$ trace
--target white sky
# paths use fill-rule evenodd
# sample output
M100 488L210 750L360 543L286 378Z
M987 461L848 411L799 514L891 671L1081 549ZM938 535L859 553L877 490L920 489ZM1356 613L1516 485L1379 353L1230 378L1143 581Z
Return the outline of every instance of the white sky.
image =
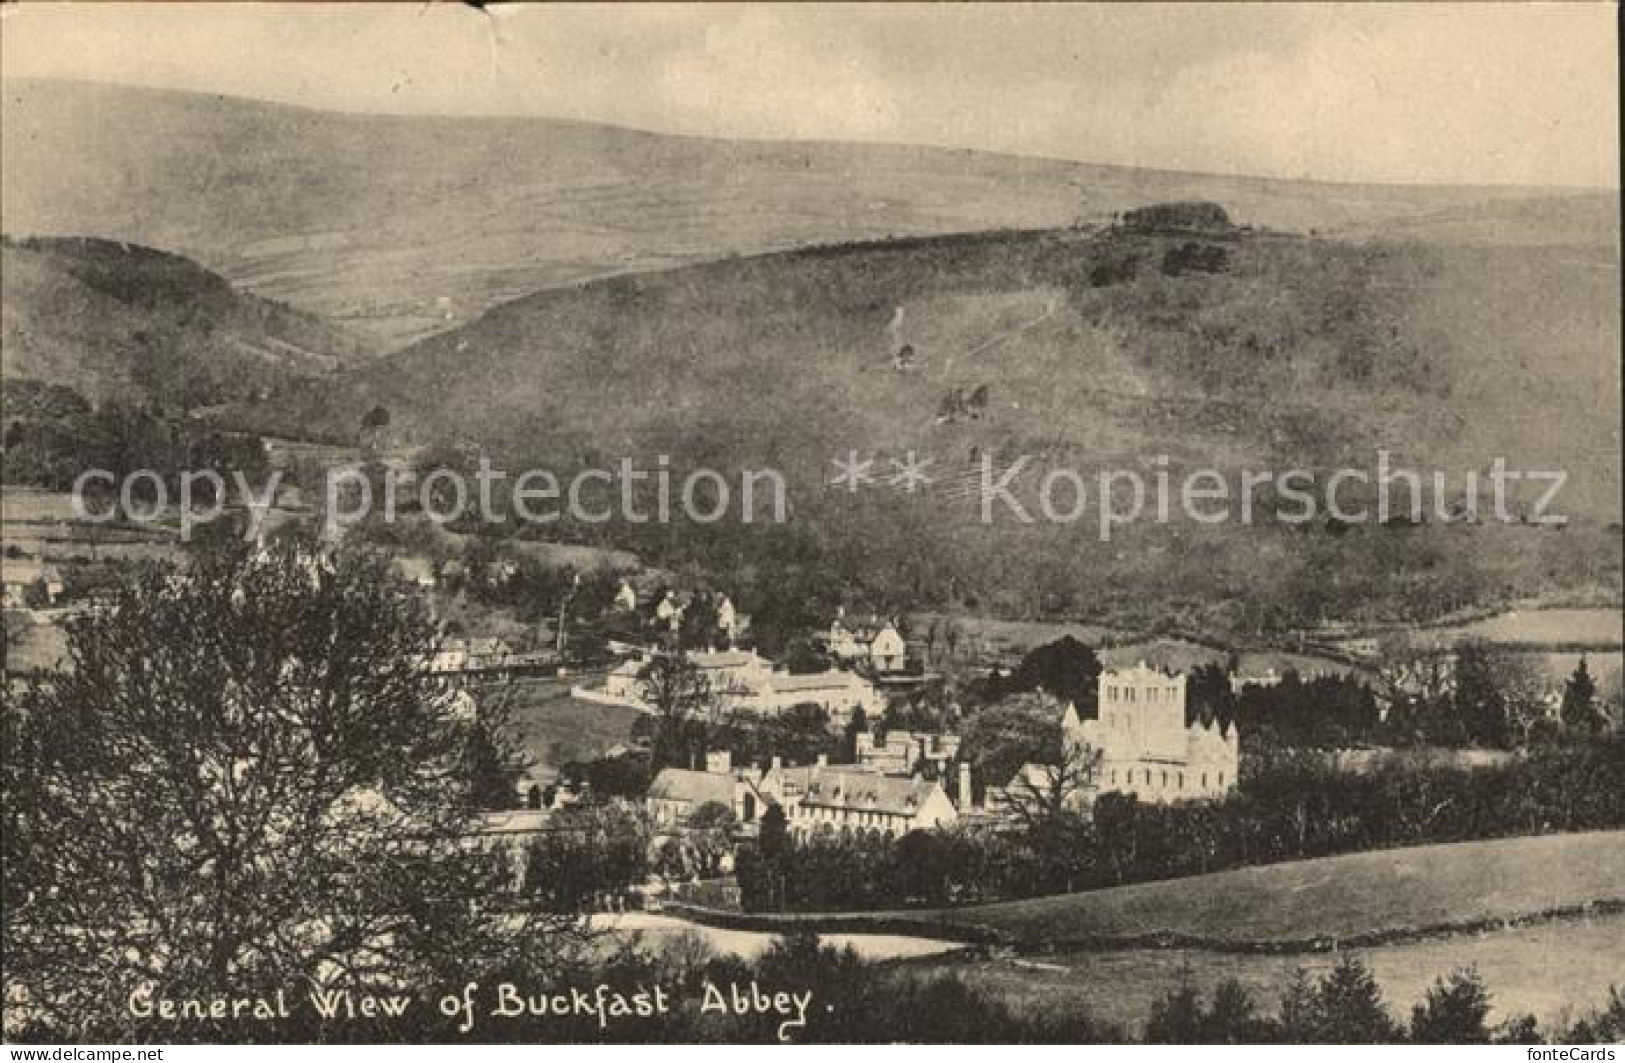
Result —
M9 4L0 21L0 70L7 76L69 77L219 92L342 110L450 114L536 114L610 122L661 131L737 136L870 140L947 145L1164 168L1341 180L1618 186L1616 8L1611 3L1424 5L842 6L500 6L483 13L456 5Z

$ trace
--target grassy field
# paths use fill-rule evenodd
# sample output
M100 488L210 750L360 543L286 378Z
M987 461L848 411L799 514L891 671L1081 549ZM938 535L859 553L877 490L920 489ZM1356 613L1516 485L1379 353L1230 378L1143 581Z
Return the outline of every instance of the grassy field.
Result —
M1403 1018L1437 978L1465 966L1475 967L1491 990L1491 1022L1530 1012L1547 1027L1606 1000L1610 985L1625 985L1625 916L1613 915L1397 944L1355 952L1372 971L1391 1013ZM1273 1013L1293 973L1300 968L1319 976L1336 963L1336 954L1276 956L1170 949L1064 953L1035 961L1003 959L945 959L913 962L907 968L917 974L948 973L1020 1010L1077 1010L1137 1033L1154 1003L1185 977L1206 997L1226 978L1240 981L1264 1013Z
M943 912L940 918L947 924L996 931L1000 936L1028 946L1059 946L1071 942L1168 934L1228 945L1354 940L1372 934L1503 920L1605 900L1625 900L1625 832L1594 832L1395 849L1249 868L1190 878Z
M1619 608L1558 608L1552 609L1512 611L1454 628L1437 629L1439 634L1481 638L1493 642L1528 644L1588 644L1620 646L1625 642L1625 616Z
M593 684L601 681L601 676L580 675L567 678L541 678L515 680L490 696L509 698L513 723L524 752L535 765L555 768L567 762L594 758L612 747L629 742L631 725L641 714L635 709L584 701L571 697L569 691L571 683Z

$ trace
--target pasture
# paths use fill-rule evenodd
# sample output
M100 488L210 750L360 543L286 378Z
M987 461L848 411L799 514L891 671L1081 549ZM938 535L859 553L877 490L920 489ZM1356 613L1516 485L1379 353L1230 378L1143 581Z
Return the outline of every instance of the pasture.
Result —
M1436 979L1462 967L1475 967L1491 990L1491 1023L1522 1013L1534 1014L1545 1027L1606 1001L1610 985L1625 985L1625 916L1611 915L1400 943L1356 951L1356 955L1371 969L1391 1013L1402 1019ZM910 971L923 974L952 973L968 985L1001 999L1015 1009L1076 1010L1136 1032L1143 1026L1154 1002L1170 992L1185 975L1207 1000L1219 983L1233 978L1247 989L1262 1013L1273 1013L1294 972L1301 968L1318 978L1336 962L1337 954L1254 955L1187 949L1143 949L1105 952L1070 952L1041 960L942 958L908 965Z
M1384 850L1241 869L1183 879L937 912L946 925L992 932L1019 945L1054 948L1113 940L1126 941L1160 935L1209 942L1225 947L1363 941L1374 935L1483 924L1604 901L1625 901L1625 830L1456 843Z

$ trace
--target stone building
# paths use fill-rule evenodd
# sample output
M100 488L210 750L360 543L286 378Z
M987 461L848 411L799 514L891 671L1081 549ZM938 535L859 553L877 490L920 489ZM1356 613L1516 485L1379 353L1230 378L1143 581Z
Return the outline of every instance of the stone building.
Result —
M1222 797L1236 786L1239 763L1239 742L1235 727L1225 730L1216 724L1186 723L1186 677L1152 669L1143 662L1131 669L1103 672L1099 678L1096 719L1083 720L1070 704L1063 719L1063 740L1070 749L1085 745L1102 753L1096 781L1097 792L1130 792L1144 801L1160 803Z

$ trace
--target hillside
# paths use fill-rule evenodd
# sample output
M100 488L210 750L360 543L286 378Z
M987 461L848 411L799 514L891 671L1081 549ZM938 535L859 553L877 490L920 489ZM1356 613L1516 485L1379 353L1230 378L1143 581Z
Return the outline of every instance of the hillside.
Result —
M788 477L793 529L769 534L753 528L555 527L552 532L640 547L670 562L697 557L736 573L771 541L782 559L788 534L838 584L906 605L978 601L1012 617L1059 613L1146 628L1172 621L1218 631L1263 630L1335 619L1424 619L1465 605L1566 588L1619 588L1620 403L1617 256L1600 248L1357 242L1239 231L1205 242L1225 259L1215 272L1180 266L1187 236L1114 230L986 233L812 249L598 281L534 294L345 376L343 386L296 390L272 405L284 420L341 432L377 402L394 412L397 430L482 445L495 461L557 470L670 454L672 468L778 469ZM1567 469L1562 508L1577 519L1564 531L1483 523L1403 527L1204 523L1181 518L1120 527L1103 543L1093 496L1076 523L981 522L974 496L982 454L1001 471L1022 454L1035 457L1015 491L1035 513L1039 471L1075 468L1091 487L1099 470L1139 469L1151 484L1161 454L1172 476L1210 467L1238 482L1241 470L1373 468L1382 448L1395 466L1443 474L1453 501L1467 474L1503 457L1511 469ZM919 492L828 490L831 462L851 449L877 457L879 475L911 450L932 460L933 485ZM893 361L903 344L914 352L906 368Z
M1541 195L1536 189L1360 186L1173 173L955 150L875 145L734 141L658 135L599 125L534 118L397 117L336 114L217 96L86 83L6 80L0 164L7 230L15 235L94 235L172 249L217 270L235 283L399 342L466 322L500 301L594 277L834 241L1098 221L1129 207L1165 200L1212 199L1259 225L1303 231L1372 231L1415 220L1452 239L1497 242L1511 230L1499 223L1471 224L1496 204ZM1570 195L1538 199L1544 241L1611 245L1618 237L1616 196Z
M1625 871L1625 832L1598 832L1439 845L1355 854L1231 871L1181 880L994 905L945 913L953 924L992 930L1002 938L1047 945L1167 936L1206 940L1225 946L1311 941L1373 942L1388 934L1451 926L1464 927L1623 900L1620 872Z
M0 370L8 382L27 380L63 385L94 401L113 397L178 409L246 399L297 378L327 376L364 353L366 344L312 315L235 288L221 277L178 255L103 239L6 239L0 247Z
M706 920L751 929L783 929L803 923L829 933L869 931L1005 943L1033 952L1179 946L1219 950L1305 952L1336 946L1365 947L1451 930L1469 930L1586 911L1599 913L1625 903L1621 874L1625 867L1625 831L1601 831L1418 846L1288 862L1177 879L1017 901L935 910L842 914L702 915Z

